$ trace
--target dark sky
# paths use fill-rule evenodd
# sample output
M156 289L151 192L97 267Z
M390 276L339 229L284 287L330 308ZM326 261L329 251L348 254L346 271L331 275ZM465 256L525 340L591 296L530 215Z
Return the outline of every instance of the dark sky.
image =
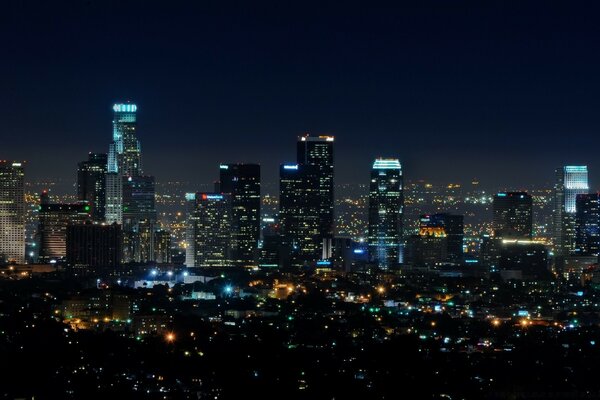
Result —
M566 163L589 164L594 185L600 172L600 42L599 7L592 2L397 1L395 5L374 2L202 1L19 1L0 4L0 158L29 160L28 173L31 179L56 178L74 179L76 164L89 151L107 151L111 135L111 104L126 99L138 104L139 130L146 172L164 180L213 181L218 172L218 162L252 161L262 163L265 180L275 183L278 163L295 159L295 137L305 132L336 135L337 182L367 182L371 160L377 156L397 156L402 160L407 178L465 182L476 176L485 184L521 188L552 181L554 167Z

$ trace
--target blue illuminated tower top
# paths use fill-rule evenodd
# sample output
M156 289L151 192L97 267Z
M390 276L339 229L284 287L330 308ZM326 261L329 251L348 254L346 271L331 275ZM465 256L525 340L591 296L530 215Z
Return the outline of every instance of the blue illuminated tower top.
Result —
M109 151L108 168L108 172L118 172L126 176L137 176L142 175L141 164L141 146L136 134L136 124L137 120L136 116L137 108L136 104L126 103L113 104L113 110L114 114L113 121L113 143L111 143Z

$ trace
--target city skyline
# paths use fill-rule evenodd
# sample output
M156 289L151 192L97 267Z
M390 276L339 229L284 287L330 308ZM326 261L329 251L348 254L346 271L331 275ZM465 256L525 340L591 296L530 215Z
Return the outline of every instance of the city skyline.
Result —
M408 178L465 183L474 178L517 190L527 184L552 185L551 170L561 165L588 165L592 172L600 169L594 150L600 125L596 119L599 57L591 51L599 36L589 7L546 4L543 8L524 1L515 11L498 3L474 4L456 3L439 8L416 5L385 9L349 2L338 8L324 4L313 7L243 5L231 11L223 5L157 8L151 4L143 5L90 2L72 7L59 3L34 2L8 5L1 31L9 61L1 66L0 107L5 141L0 159L28 159L28 178L34 180L73 176L72 167L89 152L104 152L110 129L110 104L130 100L139 105L139 138L144 144L145 163L160 181L183 180L195 184L211 182L213 166L221 163L260 162L265 183L277 183L277 164L294 156L290 143L305 133L337 137L336 182L351 183L356 175L368 180L368 168L374 157L400 157ZM111 60L120 59L118 67Z

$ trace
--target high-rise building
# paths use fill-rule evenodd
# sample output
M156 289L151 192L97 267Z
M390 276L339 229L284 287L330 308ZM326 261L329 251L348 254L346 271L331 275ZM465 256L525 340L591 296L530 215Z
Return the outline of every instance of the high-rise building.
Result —
M110 224L94 222L87 222L82 224L68 225L66 232L66 254L67 264L71 267L75 268L90 267L116 267L120 265L122 256L122 233L121 226L117 224Z
M383 269L387 269L403 261L403 207L404 203L403 188L403 179L401 165L398 159L379 158L374 161L371 173L369 200L368 243L369 259Z
M18 162L4 161L0 161L0 261L8 262L23 263L25 260L25 207L24 184L24 168L22 163Z
M257 247L260 236L260 207L261 203L260 190L260 164L220 164L220 192L231 195L231 260L234 265L255 265Z
M204 193L195 193L194 208L189 217L189 235L188 242L193 242L193 246L188 246L186 250L186 265L190 267L222 267L231 265L230 256L231 200L230 195L218 193Z
M77 184L78 200L83 201L87 201L92 208L92 218L97 221L102 221L105 217L106 187L107 160L108 160L107 154L97 153L89 153L88 160L78 163L78 175Z
M124 237L124 261L146 262L154 261L154 234L157 218L157 214L155 204L155 182L154 177L137 175L139 176L129 176L123 178L123 209L122 214Z
M38 215L39 221L38 229L39 245L39 260L45 263L52 262L65 261L67 250L67 229L69 225L75 225L83 223L91 218L92 207L86 202L81 202L73 204L68 204L50 203L47 191L43 191L41 195L39 211Z
M193 267L195 264L195 232L197 220L196 205L196 193L185 193L186 217L185 242L185 266L189 267Z
M445 250L445 257L436 261L441 262L461 263L463 259L464 220L463 215L453 215L446 213L421 215L419 221L419 236L424 237L441 237L445 238L444 242Z
M155 254L154 259L157 263L171 263L171 232L163 229L159 229L154 232L154 250Z
M564 166L556 170L556 182L554 188L554 231L553 238L555 254L562 257L572 254L575 250L575 240L576 232L575 225L576 203L576 198L578 194L587 194L589 190L588 181L588 171L587 166Z
M282 245L291 250L291 265L295 267L306 265L312 265L322 258L322 246L323 238L321 229L323 225L320 220L321 212L321 199L319 195L319 167L315 165L299 164L282 164L280 168L279 218L281 225Z
M502 192L495 195L493 201L493 224L494 236L506 239L531 239L533 223L532 214L532 197L525 192Z
M118 172L125 176L137 176L142 174L141 146L136 133L137 123L137 116L136 118L137 106L134 104L115 104L113 107L114 114L113 123L113 141L110 146L108 160L108 168L109 172Z
M299 138L297 145L297 163L303 165L311 165L317 167L317 191L320 223L319 228L319 242L323 243L323 239L332 239L334 234L334 137L330 136L312 136L306 135Z
M575 252L577 255L590 256L598 256L600 253L600 194L595 193L591 194L579 194L576 198L576 248Z
M136 134L137 116L136 118L137 106L134 104L115 104L113 107L113 140L109 147L107 166L106 184L106 200L105 204L106 210L106 222L111 223L116 222L120 224L123 222L123 182L129 177L135 177L142 175L141 154L141 146Z

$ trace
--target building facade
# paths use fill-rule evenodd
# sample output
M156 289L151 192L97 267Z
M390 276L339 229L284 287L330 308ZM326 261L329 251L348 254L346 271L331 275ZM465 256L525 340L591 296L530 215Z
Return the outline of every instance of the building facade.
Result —
M379 268L386 269L403 262L403 208L404 204L403 185L403 178L401 165L398 159L384 158L379 158L374 161L371 173L368 216L368 238L367 236L369 258L371 262L375 263Z
M556 170L556 180L554 188L554 226L553 241L555 254L560 257L564 257L574 253L575 249L576 225L575 219L576 211L576 197L580 194L587 194L589 190L588 179L588 171L587 166L564 166Z
M231 260L234 265L247 266L256 264L256 253L260 235L261 186L260 165L256 164L220 164L220 192L231 195Z
M494 236L509 239L532 239L533 223L532 206L533 204L532 197L525 192L502 192L495 195L493 201L493 224Z
M0 161L0 261L5 262L24 263L25 259L25 206L24 183L24 167L22 162Z
M108 156L102 153L89 153L88 160L80 162L78 166L77 185L78 201L86 201L92 208L92 218L97 221L104 221L106 212L105 208L106 198L106 179Z

